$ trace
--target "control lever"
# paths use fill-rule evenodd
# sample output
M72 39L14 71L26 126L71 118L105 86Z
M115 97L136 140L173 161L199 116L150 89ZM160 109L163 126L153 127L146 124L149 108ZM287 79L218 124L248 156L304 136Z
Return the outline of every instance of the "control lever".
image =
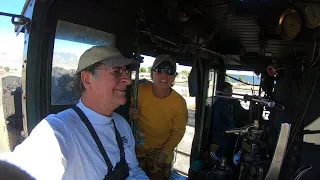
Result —
M312 169L312 165L310 164L302 166L301 166L290 179L291 180L297 180L301 179L301 178L305 173L311 169Z
M254 120L254 123L252 124L247 125L244 127L239 128L235 128L227 130L226 131L225 133L230 134L246 134L250 131L248 130L255 128L253 129L258 129L259 127L259 122L258 120Z
M248 133L250 129L254 128L254 126L252 125L246 125L246 126L241 128L237 128L226 130L226 132L224 133L231 134L246 134Z
M217 157L214 152L211 152L210 154L211 158L218 161L219 162L223 161Z
M215 165L209 173L207 173L205 180L225 180L230 179L233 173L233 171L230 166L228 166L226 158L223 157L221 160L218 158L219 163ZM211 153L211 157L213 158L217 158L216 157L214 153Z
M232 93L232 95L239 96L243 96L243 98L229 96L229 95L225 93L220 91L216 91L216 93L215 97L217 97L227 99L232 99L248 101L253 101L266 106L270 108L275 108L279 110L284 110L285 108L284 106L271 100L263 98L257 97L259 96L254 96L246 94Z
M259 99L253 98L250 100L257 102L266 106L270 108L273 108L274 107L276 103L273 101L266 99L261 99L263 98Z

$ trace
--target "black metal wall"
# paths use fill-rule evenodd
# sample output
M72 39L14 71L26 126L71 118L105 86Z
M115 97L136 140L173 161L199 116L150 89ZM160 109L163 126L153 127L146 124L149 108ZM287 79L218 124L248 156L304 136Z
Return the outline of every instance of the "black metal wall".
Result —
M318 156L320 141L319 135L320 131L320 118L319 103L320 93L316 93L320 91L320 80L318 79L309 104L306 109L305 115L303 118L303 123L301 127L296 129L297 133L290 147L288 147L288 154L287 154L282 168L281 179L291 176L300 166L310 164L313 166L312 170L305 175L304 179L312 180L320 178L320 165L319 167L320 157ZM282 103L285 107L284 111L273 110L270 115L269 118L271 141L275 147L281 123L286 122L292 123L292 118L298 110L294 107L299 101L301 93L304 89L311 89L315 85L305 86L297 85L296 76L297 72L290 72L284 77L277 80L276 84L274 97L278 103ZM293 131L293 126L291 126L291 131ZM305 95L303 99L308 98Z

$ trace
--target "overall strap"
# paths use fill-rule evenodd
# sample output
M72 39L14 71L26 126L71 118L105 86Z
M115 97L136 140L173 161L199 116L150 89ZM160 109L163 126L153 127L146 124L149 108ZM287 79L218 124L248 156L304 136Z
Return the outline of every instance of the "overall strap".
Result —
M117 129L114 121L112 118L112 121L114 125L116 137L116 140L120 150L120 161L124 162L126 161L125 158L125 154L124 150L123 141L118 130Z
M91 135L96 143L106 163L108 167L109 172L112 171L113 166L101 142L92 125L85 114L83 112L79 107L75 106L73 106L72 109L77 113L80 118L84 123L91 134ZM117 137L117 132L116 135ZM118 137L117 140L118 142ZM121 148L120 151L121 153Z

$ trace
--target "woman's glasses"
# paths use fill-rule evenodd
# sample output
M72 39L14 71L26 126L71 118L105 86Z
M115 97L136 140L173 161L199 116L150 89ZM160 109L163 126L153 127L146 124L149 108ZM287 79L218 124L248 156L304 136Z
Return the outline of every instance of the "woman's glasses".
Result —
M171 69L167 68L154 68L153 71L158 73L171 75L175 75L175 71Z

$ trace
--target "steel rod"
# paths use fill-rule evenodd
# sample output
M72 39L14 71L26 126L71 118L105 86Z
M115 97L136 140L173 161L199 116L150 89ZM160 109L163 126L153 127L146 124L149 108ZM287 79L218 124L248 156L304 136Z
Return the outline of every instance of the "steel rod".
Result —
M276 103L273 101L266 99L259 99L253 98L253 96L246 95L234 93L231 93L234 95L246 96L250 97L247 99L243 98L239 98L230 96L219 95L215 95L215 97L218 97L226 99L232 99L239 100L248 101L252 101L257 102L266 106L270 108L273 108L274 107Z
M185 51L188 49L193 48L195 50L201 50L205 52L210 53L214 55L218 56L222 58L230 60L237 63L241 65L245 65L241 61L231 57L224 55L208 49L191 44L192 45L185 45L189 47L187 48L183 46L178 45L178 44L164 38L159 36L153 35L152 33L145 31L140 31L140 32L148 35L153 37L170 44L176 46L176 47L181 49Z

